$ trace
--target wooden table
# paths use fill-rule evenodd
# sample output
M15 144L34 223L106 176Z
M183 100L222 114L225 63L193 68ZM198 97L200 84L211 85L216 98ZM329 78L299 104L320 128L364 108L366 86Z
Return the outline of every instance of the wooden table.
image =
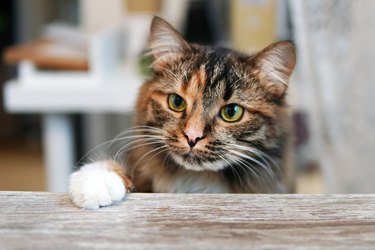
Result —
M375 195L251 195L247 194L235 195L165 194L131 194L120 204L93 211L84 210L74 207L67 194L59 193L0 192L0 249L176 249L320 249L375 249Z

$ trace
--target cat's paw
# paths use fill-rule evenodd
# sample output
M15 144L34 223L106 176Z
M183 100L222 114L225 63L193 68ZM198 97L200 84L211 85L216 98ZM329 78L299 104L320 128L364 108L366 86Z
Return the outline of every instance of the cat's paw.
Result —
M123 181L119 175L111 169L111 162L104 161L87 164L82 167L77 171L73 173L70 178L69 189L69 193L76 206L87 209L97 209L102 206L107 206L117 201L121 201L128 190L126 189Z

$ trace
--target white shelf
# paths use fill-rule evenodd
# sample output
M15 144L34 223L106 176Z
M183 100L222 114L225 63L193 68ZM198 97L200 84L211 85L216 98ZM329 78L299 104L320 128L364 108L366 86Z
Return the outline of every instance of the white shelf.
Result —
M91 83L79 81L75 81L74 78L66 79L66 82L56 82L52 80L48 84L45 78L40 82L28 83L26 84L19 80L12 80L7 82L4 89L5 107L8 112L15 113L110 113L124 113L132 111L138 94L138 90L143 80L131 67L122 65L109 79Z
M75 74L71 72L59 73L54 74L46 72L36 72L26 73L31 76L26 79L21 78L7 82L4 89L4 95L5 107L8 112L15 113L35 113L44 114L43 119L43 139L47 178L48 191L65 192L67 188L69 177L74 165L74 135L72 122L67 114L72 113L127 113L132 111L137 97L139 88L143 81L139 74L137 74L134 64L118 65L109 77L105 78L100 77L98 78L93 77L88 74Z

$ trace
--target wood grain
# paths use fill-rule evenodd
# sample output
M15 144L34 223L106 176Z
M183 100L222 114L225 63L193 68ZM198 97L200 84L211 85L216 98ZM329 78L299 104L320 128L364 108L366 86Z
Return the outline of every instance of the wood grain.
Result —
M205 195L201 194L130 194L123 203L93 211L82 210L75 207L66 194L22 192L0 192L0 249L176 249L322 249L375 249L375 195L262 195L240 194Z

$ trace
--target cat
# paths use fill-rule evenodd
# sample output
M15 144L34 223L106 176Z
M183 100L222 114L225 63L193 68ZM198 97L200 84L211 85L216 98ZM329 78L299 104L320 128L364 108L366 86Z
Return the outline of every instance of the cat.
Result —
M294 45L288 41L277 42L252 55L247 55L230 49L218 47L208 47L189 43L166 21L158 17L153 17L150 30L149 52L153 57L153 76L141 86L136 104L135 125L129 132L133 141L123 147L129 147L124 164L111 160L105 160L88 163L71 175L69 187L70 196L77 206L88 209L96 209L122 200L126 193L136 190L141 192L212 193L280 193L292 191L294 183L292 164L290 160L291 142L291 130L288 107L286 101L286 92L289 79L295 67L296 57Z

